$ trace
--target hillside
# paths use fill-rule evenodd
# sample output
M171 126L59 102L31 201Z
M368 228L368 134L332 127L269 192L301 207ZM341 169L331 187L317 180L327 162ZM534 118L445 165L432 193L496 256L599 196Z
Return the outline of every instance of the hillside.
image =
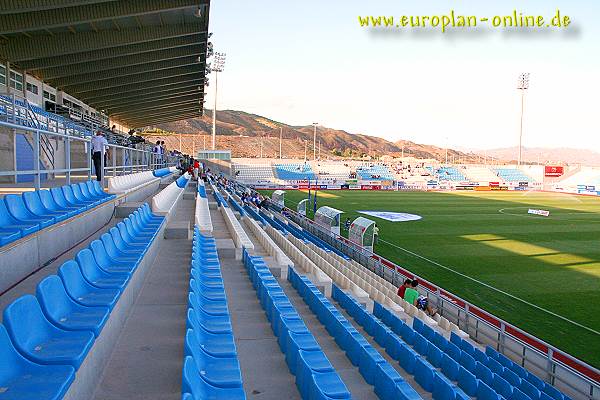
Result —
M261 116L240 111L224 110L217 113L217 148L231 150L233 157L259 157L262 151L263 157L279 157L279 137L281 128L283 139L283 157L303 158L306 144L308 157L312 159L313 126L293 126ZM385 155L400 156L404 146L404 155L422 158L431 158L443 161L445 157L445 149L434 146L419 144L408 141L391 142L381 138L362 134L352 134L345 131L319 126L317 130L317 136L320 143L322 157L370 155L374 157ZM209 149L211 140L209 136L212 131L212 112L207 110L202 118L191 119L157 125L156 128L166 132L186 134L181 136L182 151L191 154L194 150L203 149L205 139ZM165 140L168 148L179 148L179 136L147 134L149 140ZM466 153L450 149L447 156L474 162L478 157L472 153Z
M591 150L568 148L545 148L523 147L523 161L531 163L541 162L543 164L579 164L593 166L600 166L600 153ZM511 147L509 148L503 148L487 150L487 154L496 158L507 160L516 160L518 153L518 147Z

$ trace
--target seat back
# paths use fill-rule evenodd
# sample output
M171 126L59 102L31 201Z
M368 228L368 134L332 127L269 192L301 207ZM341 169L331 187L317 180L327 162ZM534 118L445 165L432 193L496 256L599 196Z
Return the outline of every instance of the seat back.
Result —
M69 260L62 265L58 270L58 274L62 280L66 291L70 297L76 300L86 294L89 289L93 288L84 278L77 262L73 260Z
M501 398L491 387L486 384L482 382L479 382L476 395L478 400L500 400Z
M133 242L134 240L132 236L129 233L126 226L123 222L119 222L116 226L121 235L124 241L129 242Z
M18 222L10 213L4 200L5 199L0 199L0 226L5 226L18 224Z
M120 257L120 252L116 246L115 245L113 238L110 233L105 233L101 235L100 239L102 242L104 246L105 250L110 257L116 258Z
M9 212L11 213L13 217L19 220L26 220L31 219L36 217L30 213L27 209L23 200L22 196L14 194L9 194L4 197L4 199Z
M31 295L24 295L14 301L5 308L3 315L3 322L8 332L15 347L23 354L30 351L32 343L41 342L58 330L44 317L42 310L36 298Z
M504 368L500 363L491 357L489 357L487 362L485 365L494 373L501 375L503 374Z
M448 343L446 350L446 351L454 360L459 361L460 361L461 354L461 350L455 345L452 343Z
M117 227L114 227L109 230L110 234L112 237L115 245L119 250L123 250L127 249L127 244L123 239L119 230Z
M473 372L475 371L476 363L475 359L465 351L461 351L460 359L459 360L460 364L470 371Z
M441 368L442 353L440 349L436 346L435 345L430 343L428 349L427 357L429 361L435 368Z
M415 334L414 348L418 353L422 355L426 355L429 345L429 343L425 337L418 333Z
M512 398L509 400L531 400L529 396L528 396L520 390L519 389L515 387L513 390Z
M84 182L80 182L77 184L81 192L85 198L90 199L90 200L95 198L97 196L89 191L89 189L86 183Z
M193 359L191 356L186 356L184 363L182 383L182 393L191 393L195 399L199 399L210 398L211 396L205 389L205 384L203 384L202 379Z
M516 374L510 370L505 368L502 372L501 376L512 385L516 387L518 387L521 383L521 378Z
M446 377L453 381L457 379L458 374L460 366L455 360L451 358L448 354L444 353L441 360L441 367L442 371Z
M2 360L3 367L0 370L0 385L2 385L6 382L10 382L15 378L21 376L25 367L32 364L32 363L25 359L15 348L4 325L0 325L0 360Z
M511 399L513 391L512 387L513 386L504 379L498 375L494 373L494 378L493 380L492 387L496 392L502 396L507 399Z
M100 273L99 268L95 260L92 252L88 249L83 249L77 253L76 258L75 258L84 276L87 280L92 281L96 280L100 277Z
M478 382L477 378L473 374L463 367L461 366L459 369L457 378L458 386L468 395L472 397L477 394L479 380Z
M51 192L47 190L39 190L38 193L41 202L44 207L50 211L56 212L60 212L62 207L59 206L56 202L52 196Z
M435 371L423 358L420 357L416 359L415 365L414 376L417 383L425 390L429 392L433 392L433 386Z
M101 240L95 240L90 243L89 249L91 249L95 259L98 265L103 268L108 268L111 266L112 262Z
M523 380L518 388L522 391L533 400L537 400L540 399L541 392L532 384L524 380Z
M75 198L80 202L87 203L85 202L89 203L92 201L89 199L82 193L80 188L78 184L71 184L70 187L72 191Z
M447 380L443 378L440 374L436 373L434 377L433 388L433 396L432 396L434 400L456 400L456 392L451 383Z
M37 286L36 291L36 296L41 307L48 319L52 321L59 321L65 315L69 314L73 308L73 302L69 297L59 276L55 275L50 275L42 280Z
M458 336L455 332L451 332L450 337L450 342L454 344L460 348L463 341L461 337Z
M81 207L80 206L84 205L84 203L76 198L73 191L72 187L68 185L66 185L62 187L63 196L68 204L70 204Z
M490 386L493 382L494 376L494 373L488 368L483 364L479 362L476 362L475 370L474 372L477 378L481 380Z
M39 196L38 191L31 191L29 192L24 192L22 196L25 205L30 212L38 216L43 216L44 214L48 214L48 210L42 204Z

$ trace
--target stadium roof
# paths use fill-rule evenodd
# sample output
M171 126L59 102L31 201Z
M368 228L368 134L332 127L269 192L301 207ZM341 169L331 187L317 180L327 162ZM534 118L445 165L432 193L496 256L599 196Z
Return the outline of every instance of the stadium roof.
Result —
M8 61L13 66L41 79L48 84L73 96L127 126L136 127L198 116L202 114L207 50L210 0L3 0L0 4L0 59Z

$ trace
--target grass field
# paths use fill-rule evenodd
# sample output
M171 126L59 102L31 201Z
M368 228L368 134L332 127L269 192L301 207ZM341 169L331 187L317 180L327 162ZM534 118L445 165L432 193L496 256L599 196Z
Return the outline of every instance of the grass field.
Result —
M424 217L419 221L396 222L365 216L376 221L380 229L380 243L375 249L377 253L565 351L595 366L600 367L600 254L600 199L573 195L533 192L407 192L319 191L318 206L329 205L346 212L342 219L359 217L358 210L394 211L417 214ZM291 208L308 194L298 191L287 191L285 204ZM550 217L527 215L529 206L551 211Z

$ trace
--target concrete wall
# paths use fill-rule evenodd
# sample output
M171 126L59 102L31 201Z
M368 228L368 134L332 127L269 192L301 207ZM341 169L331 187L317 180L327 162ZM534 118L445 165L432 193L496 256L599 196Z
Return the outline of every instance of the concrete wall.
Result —
M15 152L15 136L13 130L4 127L0 127L0 171L8 171L16 169ZM15 183L14 177L0 177L0 183Z

